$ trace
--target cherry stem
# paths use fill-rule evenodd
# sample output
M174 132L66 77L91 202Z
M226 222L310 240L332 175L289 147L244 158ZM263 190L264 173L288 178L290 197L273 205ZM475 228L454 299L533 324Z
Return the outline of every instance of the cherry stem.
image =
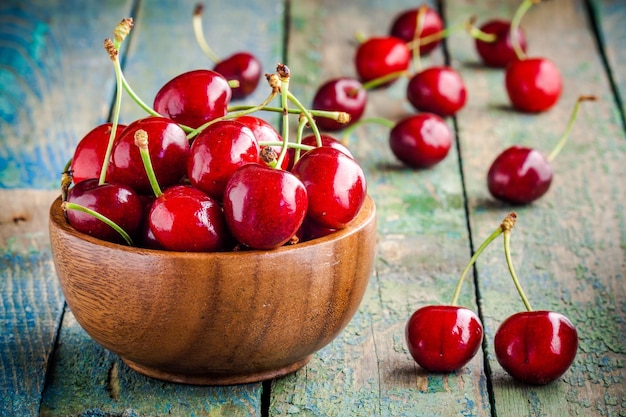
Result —
M312 116L317 117L322 117L331 119L340 122L343 120L349 119L349 115L347 113L338 111L332 111L318 110L308 109L308 111ZM281 113L284 111L281 107L264 106L257 108L260 106L240 105L236 105L228 107L228 112L233 112L242 110L255 109L251 111L265 111ZM300 109L291 108L287 110L289 114L301 114L302 112ZM346 124L346 121L342 122Z
M504 250L507 265L515 286L524 304L527 311L532 311L532 308L527 297L522 289L518 278L513 266L510 253L510 238L511 230L515 222L515 218L510 222L506 223L506 219L502 226L503 230Z
M281 169L283 161L287 152L287 145L289 141L289 122L288 115L289 117L288 106L289 100L288 98L289 92L290 70L285 64L278 64L276 71L280 80L280 89L282 113L282 129L283 141L281 151L277 160L276 165L277 169Z
M290 92L288 92L288 97L290 101L297 106L301 113L306 119L315 137L317 147L322 146L321 136L319 130L315 121L310 111ZM342 112L338 112L339 116L337 120L340 123L347 123L350 118L349 114Z
M413 64L416 71L421 70L421 56L420 49L421 41L420 37L424 26L425 17L428 10L428 7L425 5L421 5L418 10L416 17L416 26L413 38L410 44L416 44L414 47L407 45L407 47L413 51Z
M60 205L64 211L70 210L74 210L82 212L90 215L103 222L118 232L129 246L134 246L131 237L121 227L111 220L105 216L87 207L71 202L65 201Z
M202 23L202 16L204 7L203 4L198 3L195 7L193 15L193 29L196 40L200 48L207 57L216 64L221 60L216 53L212 50L208 44L204 35Z
M511 22L510 29L510 38L512 46L518 59L522 60L526 59L526 55L521 46L517 34L518 29L521 21L523 17L526 13L534 4L543 1L541 0L523 0L518 7Z
M387 74L383 76L373 79L362 84L362 88L365 90L371 90L379 86L386 84L386 83L401 77L409 74L409 71L405 70L401 70Z
M134 135L134 143L139 149L144 168L152 189L156 197L160 197L163 193L158 183L151 160L149 152L148 141L148 135L146 131L142 129L138 129Z
M466 29L469 34L472 38L477 39L484 42L490 43L495 42L498 38L497 34L491 33L487 33L476 27L475 24L476 19L473 15L468 21L466 25Z
M572 129L578 113L580 106L583 101L595 101L597 97L593 96L580 96L576 102L568 123L566 129L562 135L554 149L551 152L547 158L549 162L553 161L563 148L567 140Z
M299 118L298 128L297 129L296 144L300 146L304 129L305 128L307 123L307 119L301 115ZM295 148L294 157L293 164L294 164L300 159L301 151L302 150L299 146Z
M372 124L372 123L381 125L390 129L394 127L395 123L391 120L380 117L372 117L368 118L362 119L356 122L344 130L341 141L345 145L347 145L349 141L349 137L354 130L365 124Z
M452 298L451 305L456 305L459 297L462 285L464 281L465 277L480 255L490 243L494 240L508 228L513 227L508 225L515 222L517 215L515 212L510 212L498 228L492 232L492 233L480 246L474 253L465 267L458 281Z
M471 32L474 30L472 28L479 32L481 31L473 26L476 19L476 16L472 16L466 21L458 23L453 26L447 27L437 32L431 34L422 38L418 37L414 38L412 41L407 43L407 47L412 50L417 48L421 46L429 44L448 37L455 32L465 29ZM489 36L487 33L482 32L484 35Z

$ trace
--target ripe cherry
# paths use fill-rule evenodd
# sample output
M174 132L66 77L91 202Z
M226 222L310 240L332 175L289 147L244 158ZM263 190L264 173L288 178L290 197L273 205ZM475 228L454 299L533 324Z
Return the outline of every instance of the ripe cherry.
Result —
M213 70L223 75L226 80L237 80L238 86L232 88L232 99L242 99L250 95L256 90L262 75L262 66L259 60L253 55L247 52L238 52L216 63Z
M347 146L343 144L344 143L329 134L325 134L321 133L320 136L320 146L324 146L334 148L342 152L348 156L354 159L353 155ZM314 134L311 134L306 136L301 139L301 144L316 147L318 146L317 140ZM288 154L291 162L288 168L291 171L293 167L293 162L295 159L295 154L296 152L294 148L288 148ZM300 155L301 156L306 152L302 151Z
M258 143L265 142L282 142L283 138L273 125L265 120L252 115L243 115L232 120L243 124L251 130ZM291 163L288 155L286 155L281 166L282 169L287 169ZM272 146L271 148L279 155L283 147L279 146Z
M432 8L424 5L424 10L423 21L420 33L416 33L419 8L407 10L397 15L393 21L390 30L390 35L398 38L402 40L406 43L426 38L444 30L444 24L439 14ZM428 43L420 45L419 52L422 56L429 54L441 41L441 39L436 39Z
M510 63L519 59L511 41L511 22L499 19L494 19L484 23L480 28L481 32L489 37L494 38L487 41L477 37L475 40L475 47L483 63L489 67L504 68ZM527 43L525 34L521 27L518 26L515 33L519 46L524 53L527 49Z
M554 63L546 58L529 58L518 61L511 62L506 69L505 78L505 84L507 93L513 107L518 110L531 113L542 112L551 108L557 102L561 95L562 89L562 79L560 71Z
M358 46L355 57L355 62L356 70L362 82L366 82L406 71L410 65L411 55L410 51L404 41L395 37L389 36L387 37L373 37L363 42ZM398 78L392 78L389 82L380 85L389 85Z
M449 127L441 117L431 113L421 113L404 118L396 124L391 130L389 136L389 141L390 147L393 153L399 160L412 167L419 168L425 168L430 167L438 163L446 157L450 149L452 142L452 133Z
M224 116L227 112L227 108L232 96L232 91L225 77L214 71L201 69L186 72L175 77L166 83L156 94L153 107L156 112L175 121L180 124L194 128L198 128L205 123L216 118Z
M77 145L75 149L70 168L74 183L77 183L83 180L91 178L99 178L102 168L112 127L112 123L106 123L98 126L93 129L84 136ZM115 137L117 138L126 126L118 124Z
M327 81L318 88L314 96L312 103L312 109L328 111L341 111L350 114L350 121L343 124L329 118L320 117L315 120L319 128L324 130L331 131L341 130L358 121L362 116L365 110L367 101L367 92L358 80L346 77L332 79Z
M434 113L442 117L452 116L461 109L465 104L467 95L465 85L461 77L457 71L450 67L443 66L428 68L417 73L410 80L407 86L407 99L417 111Z
M301 181L288 171L271 168L262 164L248 164L241 167L234 172L227 184L224 194L223 204L226 221L234 237L241 243L255 249L271 249L281 246L290 241L300 227L306 214L308 201L307 192Z

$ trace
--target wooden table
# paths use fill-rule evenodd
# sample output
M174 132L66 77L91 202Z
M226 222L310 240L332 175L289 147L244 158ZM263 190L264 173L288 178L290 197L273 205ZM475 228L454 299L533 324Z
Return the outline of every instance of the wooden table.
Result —
M65 305L53 267L47 232L47 208L58 194L59 174L79 139L94 126L107 120L115 91L114 70L101 44L122 17L133 16L136 24L122 51L125 75L138 94L149 102L163 82L186 70L212 66L195 43L190 19L195 0L144 1L2 0L0 12L0 416L392 416L626 416L626 139L624 118L626 94L626 4L621 0L566 0L546 2L533 7L523 20L531 55L550 57L562 71L565 87L559 103L547 113L530 115L511 111L503 86L503 71L481 67L471 39L463 31L455 33L422 64L448 63L461 72L470 96L465 108L448 123L456 132L456 145L443 162L430 170L412 170L399 165L387 146L388 129L378 125L363 125L350 136L351 149L367 171L369 191L377 203L379 239L374 271L361 307L343 334L316 354L305 368L277 380L240 386L202 387L165 383L138 375L88 337ZM474 279L467 282L460 302L478 311L485 325L484 349L462 370L449 374L428 374L414 363L404 343L404 326L411 312L426 304L449 302L457 278L474 250L513 208L520 215L512 239L513 258L524 287L535 308L556 310L568 316L579 329L580 349L571 370L548 386L530 386L513 381L494 360L493 337L498 325L511 314L524 309L506 270L501 244L491 245L476 264ZM219 56L245 49L255 52L269 73L281 61L292 70L291 91L309 104L316 86L332 76L355 76L352 60L357 30L367 35L384 35L394 14L417 4L413 1L258 0L233 2L217 0L205 4L204 26L207 37ZM548 195L529 206L513 207L492 200L484 181L490 161L504 148L517 142L549 153L563 131L577 96L593 93L599 101L583 105L566 147L554 162L555 177ZM440 2L449 26L476 15L480 23L493 17L510 18L519 2L512 0L453 0ZM404 99L405 78L388 89L371 91L366 115L397 119L414 112ZM121 120L126 123L145 114L125 95ZM268 92L261 87L247 103L259 103ZM112 395L111 385L118 385L118 395Z

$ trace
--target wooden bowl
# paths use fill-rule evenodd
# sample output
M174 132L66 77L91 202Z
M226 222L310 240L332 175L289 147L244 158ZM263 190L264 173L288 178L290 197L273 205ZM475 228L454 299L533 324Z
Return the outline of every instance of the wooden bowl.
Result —
M79 323L94 340L117 355L134 370L154 378L191 384L222 385L255 382L288 374L305 365L315 352L332 341L349 322L360 304L372 270L376 238L375 204L369 195L357 218L345 229L322 238L269 251L253 251L210 253L171 252L136 248L106 242L76 231L66 222L59 197L51 206L49 224L52 253L59 280L68 305Z

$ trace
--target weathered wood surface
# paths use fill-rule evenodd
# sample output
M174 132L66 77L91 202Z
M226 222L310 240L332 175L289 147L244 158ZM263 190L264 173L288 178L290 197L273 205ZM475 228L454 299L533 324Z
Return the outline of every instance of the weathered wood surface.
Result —
M60 172L77 140L94 125L106 119L114 92L113 69L101 45L119 19L133 14L136 21L125 55L125 76L147 103L161 84L182 71L212 65L195 45L191 25L192 0L136 3L117 1L95 3L88 8L76 2L5 0L0 7L0 184L0 194L0 250L3 256L0 280L2 326L0 334L0 415L143 415L226 415L388 416L441 415L618 416L626 414L626 320L624 278L626 274L625 174L626 136L604 64L597 48L588 8L583 0L548 2L535 6L523 20L531 54L549 56L561 68L565 82L563 98L553 110L540 115L523 115L509 110L501 72L480 67L470 39L462 32L456 33L423 64L449 63L462 73L469 92L469 103L449 125L458 129L458 145L444 162L430 170L412 171L396 162L387 146L388 129L375 125L361 126L350 138L352 149L364 166L379 212L379 243L375 269L362 306L346 330L300 371L271 383L227 387L194 387L160 382L137 375L87 336L64 306L53 269L47 239L47 212ZM427 374L413 363L404 344L404 324L413 310L428 303L449 303L455 282L473 249L515 208L520 216L512 238L514 263L535 309L552 309L566 314L577 324L581 344L574 366L559 381L541 388L514 383L495 362L492 340L498 323L523 307L508 277L500 243L494 243L477 263L475 282L467 280L460 303L480 311L486 330L485 349L464 370L448 375ZM416 3L407 0L343 2L326 0L290 2L289 49L283 50L284 5L267 0L238 6L225 1L205 2L206 36L220 56L241 49L256 50L268 73L284 56L293 73L292 90L308 105L318 82L339 75L353 76L354 33L385 34L395 13ZM566 124L575 99L582 94L597 94L599 101L583 105L567 146L554 162L555 178L548 195L528 207L511 207L492 201L484 181L490 161L505 147L517 142L549 152ZM624 98L624 3L616 0L592 0L610 71ZM479 22L495 16L510 17L518 2L449 0L442 10L449 25L477 14ZM413 111L403 99L405 79L389 89L370 92L367 114L396 120ZM124 96L122 118L126 123L145 114ZM248 102L262 101L267 92L261 88Z

